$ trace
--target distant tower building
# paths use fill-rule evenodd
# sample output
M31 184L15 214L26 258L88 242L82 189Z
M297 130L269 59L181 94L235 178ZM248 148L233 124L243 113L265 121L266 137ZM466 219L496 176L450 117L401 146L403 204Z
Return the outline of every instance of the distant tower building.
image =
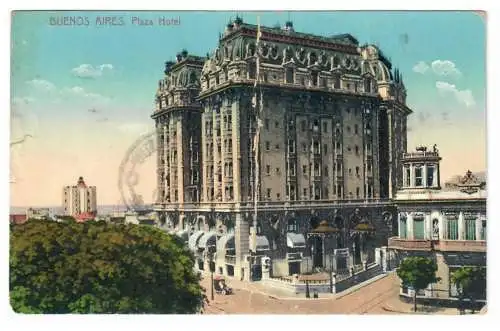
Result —
M96 190L96 186L87 186L82 176L79 178L76 185L70 186L65 186L63 190L63 202L64 214L72 216L78 219L91 217L95 217L97 213Z

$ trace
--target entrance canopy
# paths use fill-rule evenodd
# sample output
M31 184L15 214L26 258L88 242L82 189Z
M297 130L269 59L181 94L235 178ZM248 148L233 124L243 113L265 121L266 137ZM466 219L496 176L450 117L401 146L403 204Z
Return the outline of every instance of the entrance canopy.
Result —
M266 251L270 250L270 247L268 239L264 236L256 236L256 251ZM254 247L253 242L254 244L253 240L252 235L250 235L249 242L249 246L251 251Z
M234 234L224 234L217 242L217 250L219 251L223 251L227 249L234 249L235 247L235 243Z
M199 240L204 233L203 231L196 231L189 237L188 244L189 249L193 251L196 251Z
M305 238L303 234L288 232L287 235L287 247L292 248L305 248L306 246L306 242Z
M212 230L211 232L207 232L202 235L198 242L198 248L203 249L205 249L210 246L216 246L216 240L217 240L215 231L214 233Z

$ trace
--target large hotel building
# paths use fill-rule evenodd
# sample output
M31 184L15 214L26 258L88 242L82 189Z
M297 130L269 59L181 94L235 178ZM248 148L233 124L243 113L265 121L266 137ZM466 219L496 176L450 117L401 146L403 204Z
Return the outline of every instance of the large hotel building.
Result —
M182 51L173 62L166 62L164 79L160 80L156 96L156 108L152 116L157 127L157 183L159 195L156 205L161 221L187 240L191 249L196 252L200 269L206 268L207 257L213 255L209 248L214 246L217 270L226 275L242 278L258 278L260 261L263 256L271 258L272 275L278 276L331 267L331 258L339 248L349 251L350 266L374 262L373 248L387 244L387 238L397 234L397 213L391 199L403 184L403 169L400 160L407 147L407 116L413 112L406 106L406 90L400 74L377 46L360 44L356 38L348 34L325 37L296 32L290 21L280 28L257 27L238 18L227 26L211 54L201 58Z

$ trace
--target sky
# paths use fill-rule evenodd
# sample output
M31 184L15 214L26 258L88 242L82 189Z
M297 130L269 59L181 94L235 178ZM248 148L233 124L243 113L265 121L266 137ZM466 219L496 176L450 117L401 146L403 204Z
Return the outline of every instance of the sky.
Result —
M121 163L131 146L140 138L154 129L154 122L150 117L158 81L163 76L164 62L173 59L182 48L201 56L215 49L220 34L229 20L239 14L246 22L255 24L259 15L261 24L270 26L292 20L296 31L326 36L349 32L361 42L377 44L403 75L408 94L407 104L414 112L408 119L408 149L423 144L430 146L437 144L442 157L441 180L470 171L486 171L486 26L483 17L470 12L274 12L15 12L12 19L11 80L11 162L10 186L12 206L52 206L61 204L62 186L75 184L79 176L83 176L88 184L97 186L98 204L121 204L119 181ZM137 191L146 202L151 202L155 194L155 158L152 154L137 170ZM62 21L63 16L77 17L90 24L78 26L50 25ZM115 15L116 22L124 25L98 26L95 19ZM179 20L177 25L160 26L157 21L162 17ZM154 26L133 24L133 16L144 22L152 19Z

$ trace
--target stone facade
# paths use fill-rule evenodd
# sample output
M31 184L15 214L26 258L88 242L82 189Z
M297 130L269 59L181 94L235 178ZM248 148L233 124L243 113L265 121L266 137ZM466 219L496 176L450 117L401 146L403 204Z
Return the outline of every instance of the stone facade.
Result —
M361 45L351 34L323 37L295 32L290 21L281 30L247 24L238 18L229 24L212 54L203 59L183 53L178 54L177 63L170 63L157 93L157 109L153 115L158 129L158 199L156 209L160 215L160 222L183 236L191 236L198 230L215 233L216 241L229 234L234 235L234 247L217 250L217 261L231 261L220 266L225 274L228 264L235 277L248 278L263 256L269 256L272 262L271 275L276 276L305 272L314 267L327 267L335 248L349 248L352 264L374 260L371 247L384 245L395 230L396 211L390 199L403 180L400 157L406 149L406 120L411 111L406 105L406 91L400 74L375 45ZM323 220L340 230L337 234L320 242L307 235ZM307 244L299 248L287 242L287 233L302 235ZM361 219L375 230L368 237L354 228ZM269 249L257 252L252 244L258 240L268 241ZM203 259L210 258L206 248L196 252Z
M445 185L446 189L442 189L429 170L430 167L435 171L434 176L439 176L439 155L436 150L430 153L423 148L416 152L406 154L403 162L408 170L408 185L398 192L395 198L398 210L398 236L389 239L389 251L386 256L390 258L392 267L396 267L404 257L415 255L429 257L435 260L438 267L437 275L442 280L436 284L431 284L424 296L443 299L457 297L456 289L449 279L453 271L462 266L475 266L486 267L486 183L474 177L470 171L455 185ZM415 175L417 169L421 169Z

